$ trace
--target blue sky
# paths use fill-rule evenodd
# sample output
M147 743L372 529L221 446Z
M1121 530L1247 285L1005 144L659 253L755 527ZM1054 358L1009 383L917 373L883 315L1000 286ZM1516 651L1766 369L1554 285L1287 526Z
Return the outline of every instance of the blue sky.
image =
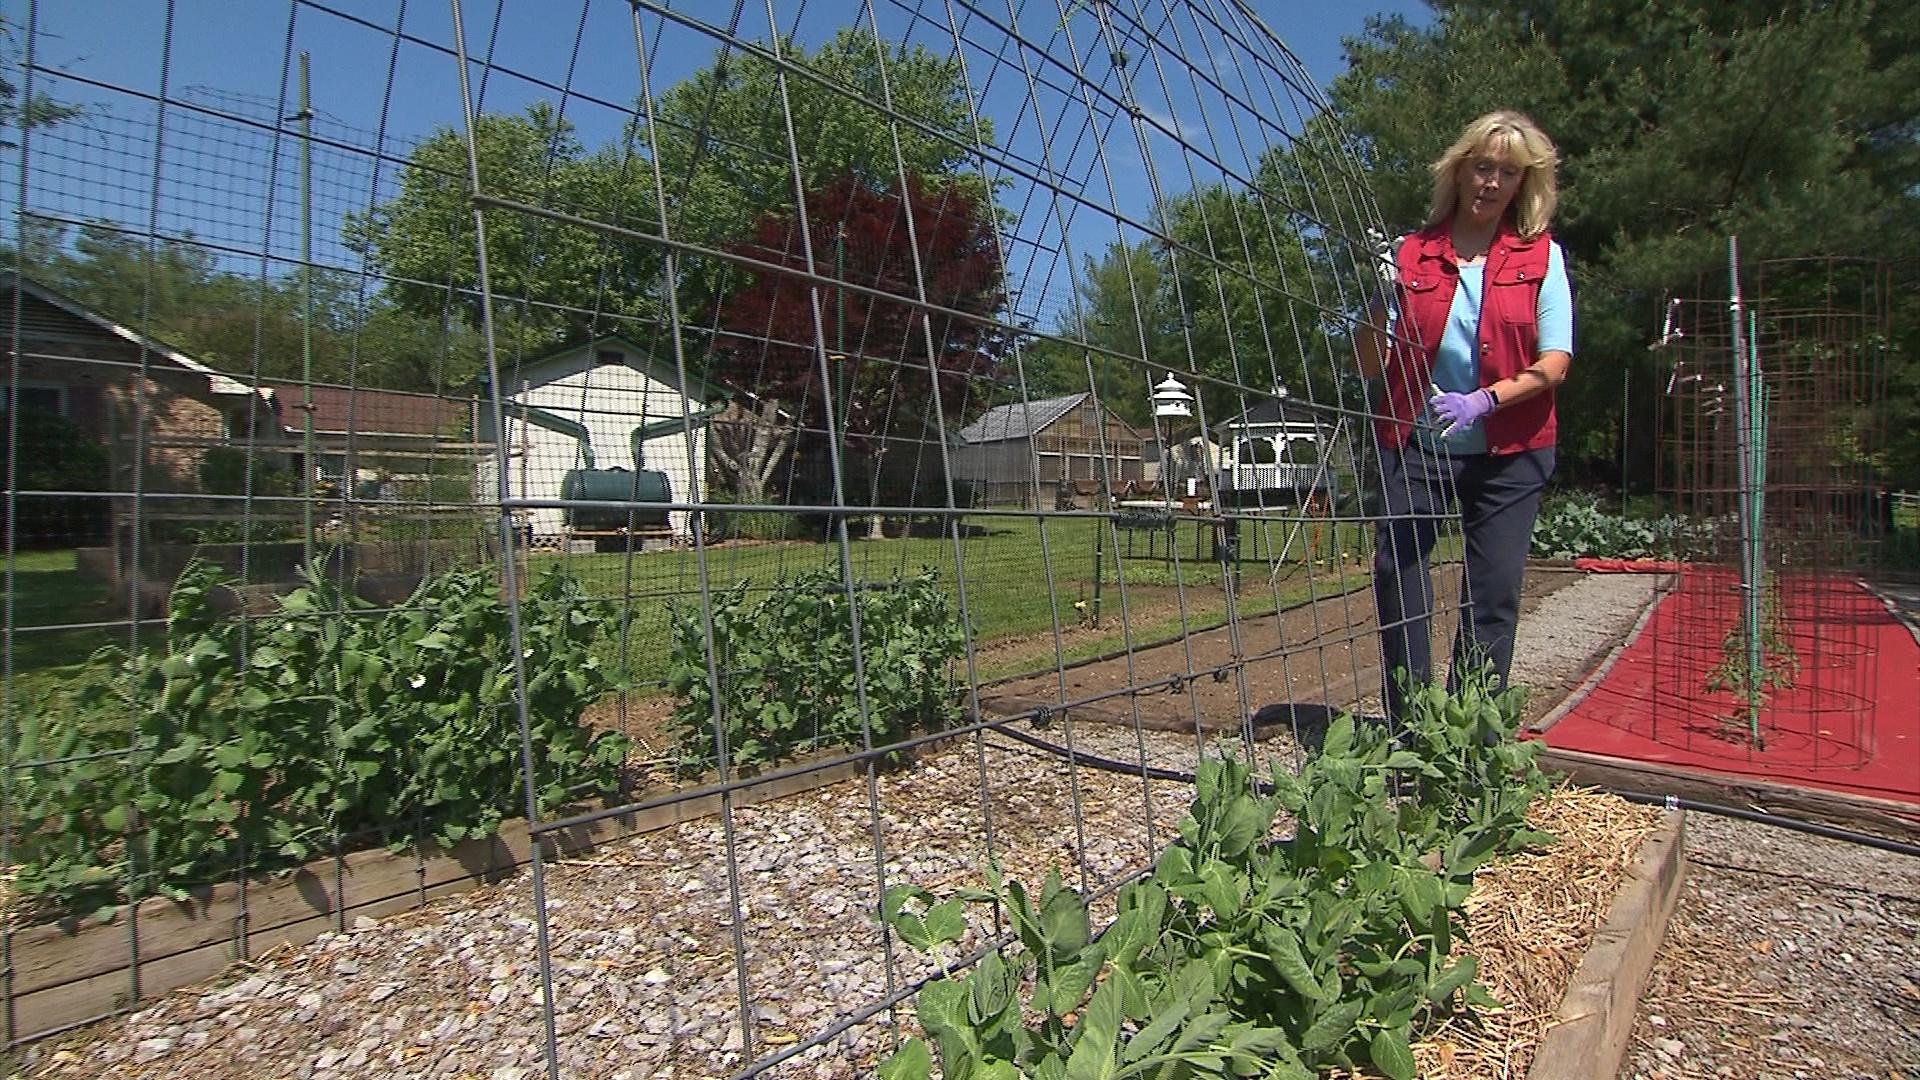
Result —
M142 229L154 191L151 140L163 70L169 95L263 122L253 130L212 123L189 112L173 111L159 184L161 229L192 234L235 255L267 247L282 258L293 253L292 151L269 131L276 105L285 93L291 112L290 55L311 53L313 94L321 135L368 147L383 126L389 152L404 156L407 144L460 119L456 66L440 47L453 42L445 0L176 0L170 50L162 50L168 6L158 0L62 0L38 4L37 63L76 76L41 86L95 108L94 130L43 139L29 171L29 208L78 219L113 218ZM922 41L945 54L956 36L969 43L978 101L995 122L997 137L1032 162L1051 152L1058 175L1087 183L1083 197L1113 212L1087 211L1015 183L1004 194L1032 216L1031 239L1058 261L1063 235L1079 257L1115 240L1130 241L1127 216L1146 214L1149 167L1167 192L1218 177L1208 169L1240 169L1291 120L1268 116L1255 91L1270 89L1291 61L1270 52L1251 65L1221 38L1200 44L1199 16L1186 24L1219 80L1246 90L1245 102L1222 107L1208 87L1136 64L1138 98L1153 128L1105 130L1105 149L1067 148L1073 99L1056 98L1053 117L1023 117L1024 81L992 43L1006 39L990 22L1006 16L1007 0L886 0L874 16L884 37ZM563 84L576 95L567 108L589 146L617 139L623 105L640 85L641 66L628 4L611 0L523 0L508 4L496 31L491 0L464 3L469 53L492 51L499 67L534 79L496 73L475 84L488 111L518 109L534 99L558 100ZM1343 69L1341 38L1359 33L1368 14L1400 14L1419 24L1431 17L1420 0L1257 0L1253 10L1299 61L1302 81L1321 89ZM318 151L315 166L317 243L339 259L337 223L390 190L396 168ZM648 80L655 94L712 61L716 40L655 12L640 18ZM805 21L781 25L808 45L867 15L851 0L775 3L783 18L803 10ZM1017 26L1035 40L1062 27L1060 0L1020 0ZM1067 288L1062 269L1015 271L1057 304ZM723 23L734 6L721 0L675 0L666 7ZM768 38L764 2L742 4L741 37ZM1081 17L1075 63L1105 64ZM1217 154L1198 163L1165 136L1169 130ZM1194 12L1225 10L1224 0L1197 0ZM427 44L395 43L395 27ZM278 160L278 178L268 199L269 162ZM6 201L14 203L14 169L8 165ZM1112 6L1131 11L1154 5L1124 0ZM1300 94L1272 109L1301 108Z
M382 28L393 28L402 0L330 0L315 9L273 0L178 0L174 6L170 81L174 87L220 87L271 98L279 94L289 21L293 23L296 47L315 54L314 97L337 116L364 117L379 113L387 46L384 32L354 25L330 12L361 18ZM167 5L159 0L59 0L39 3L40 62L111 83L149 91L157 89ZM1359 33L1370 14L1399 14L1421 24L1431 16L1422 0L1254 0L1253 11L1298 56L1312 78L1322 87L1342 71L1341 38ZM561 0L508 4L499 48L522 69L558 73L565 69L580 5ZM409 60L418 76L392 110L396 130L416 136L459 117L451 69L432 79L431 61ZM413 0L406 4L405 31L435 41L450 42L448 5ZM582 55L583 66L632 67L632 38L624 35L590 35ZM465 6L470 49L477 53L485 46L494 4L470 0ZM707 63L711 55L696 52L661 56L657 78L670 82ZM837 25L858 16L861 7L845 0L815 0L810 28L826 12ZM749 16L743 32L763 37L766 27ZM721 0L690 4L678 5L693 10L726 8ZM919 6L940 14L945 5L930 3ZM599 10L626 7L601 0Z

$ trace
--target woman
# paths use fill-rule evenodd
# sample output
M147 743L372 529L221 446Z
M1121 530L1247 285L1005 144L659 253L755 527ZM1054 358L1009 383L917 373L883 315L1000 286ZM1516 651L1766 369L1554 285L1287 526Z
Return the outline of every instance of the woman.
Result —
M1431 680L1430 618L1433 607L1429 558L1440 522L1456 500L1464 534L1463 616L1455 644L1450 688L1474 668L1487 672L1496 688L1504 687L1510 667L1525 561L1543 489L1555 466L1555 389L1566 379L1572 358L1572 302L1564 254L1547 231L1557 200L1557 151L1548 136L1525 115L1499 110L1478 118L1434 164L1431 206L1424 228L1402 240L1392 261L1391 301L1374 305L1355 340L1362 372L1386 382L1377 426L1384 497L1374 569L1389 715L1404 716L1405 690Z

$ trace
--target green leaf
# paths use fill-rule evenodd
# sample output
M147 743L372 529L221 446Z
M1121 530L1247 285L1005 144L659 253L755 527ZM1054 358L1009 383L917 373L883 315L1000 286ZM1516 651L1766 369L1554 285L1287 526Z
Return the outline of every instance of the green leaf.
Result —
M1067 1061L1065 1074L1068 1080L1105 1080L1116 1073L1118 1065L1118 1037L1123 1020L1121 991L1108 981L1093 996L1074 1031L1073 1050Z
M1462 956L1434 979L1427 992L1428 999L1436 1004L1444 1005L1448 1003L1455 992L1475 978L1477 974L1477 958L1469 954Z
M1323 1000L1321 986L1303 955L1298 938L1291 929L1274 924L1269 924L1263 928L1261 940L1275 969L1295 992L1310 1001Z
M909 910L898 910L889 920L900 937L918 951L928 952L938 946L958 939L965 933L966 927L962 911L965 902L956 898L935 904L918 914Z
M1331 722L1323 739L1321 752L1324 757L1337 759L1351 753L1355 734L1355 722L1350 714L1342 713Z
M967 980L943 980L923 986L917 998L917 1016L923 1026L945 1046L949 1038L958 1039L961 1044L977 1051L978 1043L973 1034L970 1019L971 990Z
M1035 1009L1060 1016L1078 1007L1106 961L1104 952L1098 945L1077 955L1072 961L1055 966L1036 986L1033 1003Z
M916 1036L905 1041L897 1051L882 1062L878 1069L879 1080L930 1080L932 1068L932 1060L927 1044Z
M1129 1064L1159 1051L1163 1044L1168 1042L1185 1022L1188 1015L1189 1007L1187 1002L1176 999L1162 1003L1146 1026L1138 1030L1127 1042L1120 1060L1122 1064Z
M968 991L968 1021L977 1028L990 1024L1017 1002L1017 993L1022 971L1020 967L1008 964L999 953L988 953L965 980Z
M1085 946L1090 936L1090 924L1086 905L1076 890L1063 886L1057 868L1050 872L1044 888L1039 920L1044 935L1057 957L1076 953Z
M1412 1053L1407 1029L1403 1027L1378 1030L1370 1042L1369 1055L1372 1064L1391 1080L1411 1080L1415 1077L1416 1063Z
M1364 1007L1363 1002L1356 999L1348 999L1335 1002L1324 1009L1302 1035L1300 1044L1303 1049L1314 1051L1327 1050L1344 1042L1353 1032Z
M1464 992L1464 997L1467 1004L1472 1007L1486 1009L1498 1009L1503 1007L1502 1003L1491 995L1482 984L1475 982L1467 985Z
M1435 909L1445 908L1444 886L1438 877L1422 868L1406 867L1400 870L1404 876L1400 886L1401 906L1410 921L1416 925L1426 925L1434 916Z

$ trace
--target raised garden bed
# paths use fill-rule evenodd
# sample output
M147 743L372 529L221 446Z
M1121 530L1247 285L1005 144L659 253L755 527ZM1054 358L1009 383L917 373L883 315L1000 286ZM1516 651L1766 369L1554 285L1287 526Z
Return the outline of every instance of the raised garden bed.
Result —
M564 1074L702 1076L729 1073L824 1028L848 1010L933 972L919 956L897 955L889 972L869 909L877 872L941 889L977 881L984 815L995 822L995 851L1007 873L1036 881L1053 864L1098 885L1138 869L1185 809L1185 785L1083 770L991 737L982 748L967 740L930 754L913 770L878 776L871 787L842 770L737 790L728 828L709 816L716 798L661 808L560 838L546 879ZM133 1015L26 1048L25 1061L53 1076L297 1073L323 1060L439 1077L541 1065L542 1015L526 874L488 885L528 857L524 830L449 854L363 853L251 891L242 918L238 889L189 908L160 904L140 912L143 995L160 999ZM1550 1055L1565 993L1625 880L1631 888L1647 839L1674 827L1660 812L1565 788L1539 804L1533 822L1562 841L1484 872L1467 915L1484 982L1509 1008L1431 1030L1415 1049L1423 1075L1516 1076L1544 1037ZM67 936L75 960L54 960L51 928L15 935L16 994L24 959L62 972L63 984L36 996L69 1003L68 1023L115 1007L132 986L125 921ZM777 1069L770 1075L866 1076L888 1043L884 1011ZM214 987L165 995L172 985L207 977L236 957L251 961ZM1148 735L1157 760L1192 754L1192 740ZM736 994L742 968L757 1011L743 1035ZM741 870L741 909L728 898L724 851ZM735 915L748 953L735 964ZM880 807L880 855L867 810ZM476 886L468 897L407 908ZM84 993L98 994L91 1009L70 1007ZM81 972L117 954L120 966Z

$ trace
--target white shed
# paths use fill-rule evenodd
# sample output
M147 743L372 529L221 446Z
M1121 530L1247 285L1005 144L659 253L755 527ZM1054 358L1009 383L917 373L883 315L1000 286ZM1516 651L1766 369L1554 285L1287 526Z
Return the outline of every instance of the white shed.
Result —
M671 363L656 360L638 345L616 335L563 349L502 372L508 498L560 499L566 475L574 470L663 472L671 502L696 502L704 500L710 393L698 380L683 388ZM553 544L570 536L567 513L558 507L527 510L521 518L537 545ZM500 457L496 452L481 459L475 479L482 498L491 498L496 489ZM668 523L675 537L690 535L688 511L671 511ZM482 406L479 441L493 443L492 409Z

